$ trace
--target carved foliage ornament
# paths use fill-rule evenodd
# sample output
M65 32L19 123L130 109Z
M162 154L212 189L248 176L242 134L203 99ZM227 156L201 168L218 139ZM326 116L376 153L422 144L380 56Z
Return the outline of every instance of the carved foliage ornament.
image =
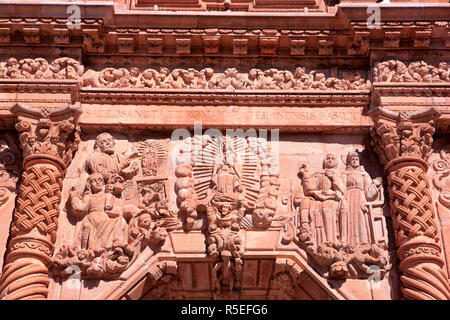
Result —
M61 169L65 169L66 165L71 161L74 153L80 140L79 135L80 128L75 124L78 118L81 113L80 109L71 105L63 108L55 109L43 109L39 110L25 106L17 103L10 111L19 115L16 128L19 133L21 145L23 150L24 164L28 159L36 157L46 157L51 158L61 165ZM73 114L66 119L64 118L67 113Z
M433 179L433 183L435 187L439 192L438 200L446 208L450 209L450 145L446 145L441 149L439 153L440 159L433 161L432 166L435 172Z
M19 154L17 150L12 149L13 144L9 143L9 139L0 139L0 207L8 201L13 193L16 191L16 184L18 179L19 171L19 163L18 158Z
M442 62L436 67L423 61L410 62L407 66L404 62L397 60L387 60L389 61L377 62L375 65L373 82L420 82L433 83L450 82L450 65L446 62Z
M389 162L402 157L408 157L418 159L418 161L424 162L432 152L431 146L433 141L432 137L435 131L434 126L434 119L441 114L434 109L430 109L423 111L410 114L406 112L399 113L380 108L371 111L371 115L375 120L375 125L371 131L372 138L371 143L380 160L380 163L385 167ZM422 119L429 117L429 120L424 122Z
M304 67L298 67L294 70L279 70L274 68L263 70L255 68L245 72L240 72L235 68L229 68L223 71L218 71L211 68L197 69L193 68L183 69L179 68L171 69L165 67L149 68L142 70L136 67L126 68L115 68L111 67L98 71L90 69L86 70L79 62L71 58L59 58L50 63L42 58L29 58L18 60L13 57L4 62L0 62L0 79L70 79L79 80L83 87L128 88L175 89L213 89L236 90L366 90L371 88L365 72L342 71L337 75L318 70L307 71Z
M18 60L15 58L10 58L4 62L0 62L0 79L55 79L60 80L73 79L75 80L80 78L84 72L84 66L72 58L64 57L63 58L59 58L50 63L45 58L26 58Z

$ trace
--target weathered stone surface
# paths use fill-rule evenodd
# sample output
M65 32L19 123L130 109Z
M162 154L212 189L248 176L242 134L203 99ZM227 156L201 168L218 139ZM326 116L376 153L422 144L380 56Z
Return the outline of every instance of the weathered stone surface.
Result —
M18 1L0 4L0 290L0 299L108 299L112 300L165 299L397 299L450 300L449 272L450 242L449 132L450 128L449 5L442 1L394 1L377 5L374 1L279 0L231 1L194 0L190 1L131 0L124 1L100 1L37 3ZM383 19L373 28L367 9L376 5ZM68 16L68 5L75 5L79 20Z

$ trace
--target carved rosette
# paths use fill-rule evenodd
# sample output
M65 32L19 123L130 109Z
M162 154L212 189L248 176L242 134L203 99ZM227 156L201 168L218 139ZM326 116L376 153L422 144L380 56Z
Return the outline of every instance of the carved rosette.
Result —
M0 297L7 300L24 299L46 299L48 292L48 267L55 240L61 196L62 182L66 167L70 162L79 142L79 128L75 125L82 110L73 106L50 110L44 109L40 110L17 104L11 110L17 117L16 129L18 130L23 151L23 173L11 228L11 239L8 246L9 250L0 283Z
M441 256L441 250L436 217L430 187L429 179L427 175L428 165L426 161L431 152L432 138L434 131L434 119L440 115L434 108L410 114L404 112L398 113L379 108L371 112L374 123L371 133L372 137L372 144L388 176L388 190L391 213L400 263L402 290L405 299L424 300L434 299L443 300L450 299L450 289L448 280L443 268L445 263Z

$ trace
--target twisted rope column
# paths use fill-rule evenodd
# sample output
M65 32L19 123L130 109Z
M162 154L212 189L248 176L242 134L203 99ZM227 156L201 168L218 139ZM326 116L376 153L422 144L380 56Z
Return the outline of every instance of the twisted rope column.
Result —
M40 111L26 106L17 105L11 110L20 116L15 128L19 131L24 157L23 166L24 170L19 188L8 246L8 252L0 281L0 299L9 300L42 300L47 299L50 279L48 272L56 236L63 177L66 167L72 158L72 154L76 149L79 138L75 123L80 110L71 106L51 111L45 110Z
M388 192L396 244L398 248L397 255L399 259L401 290L405 299L416 300L450 300L450 287L448 277L444 270L445 263L441 255L441 248L436 216L430 186L429 178L427 174L428 166L426 160L431 152L432 138L434 131L434 120L440 114L433 109L426 110L412 114L392 112L382 108L377 108L371 114L375 124L371 132L372 136L372 144L388 176Z
M402 284L401 290L405 299L418 300L450 300L450 289L449 282L443 268L445 263L441 256L441 250L439 242L437 225L427 171L427 164L419 159L408 159L402 158L387 165L390 208L396 240L398 246L398 255L400 262L399 268L401 273L400 279Z
M26 299L45 299L48 294L48 266L56 235L57 221L59 213L59 203L61 198L62 178L61 170L49 164L35 164L25 169L20 187L11 230L12 239L9 244L9 252L6 258L5 265L0 283L0 296L7 300ZM49 235L47 237L41 235Z

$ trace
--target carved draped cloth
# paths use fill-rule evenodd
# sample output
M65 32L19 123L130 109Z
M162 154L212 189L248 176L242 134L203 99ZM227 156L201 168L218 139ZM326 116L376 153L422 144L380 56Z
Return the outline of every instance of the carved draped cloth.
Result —
M369 220L367 213L368 210L366 204L377 196L378 192L377 188L368 174L361 167L357 169L347 169L344 173L344 177L346 189L344 196L344 200L346 203L345 210L341 210L340 215L340 226L341 240L343 243L355 245L358 244L366 244L371 243L371 234Z

